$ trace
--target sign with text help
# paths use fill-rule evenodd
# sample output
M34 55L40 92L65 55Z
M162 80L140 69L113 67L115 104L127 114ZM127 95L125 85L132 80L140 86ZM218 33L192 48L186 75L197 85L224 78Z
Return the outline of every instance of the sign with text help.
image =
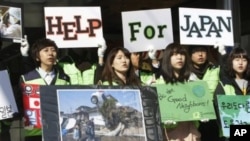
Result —
M198 45L213 45L216 43L221 43L224 45L229 46L233 46L234 44L233 31L233 27L231 11L229 10L221 10L190 8L179 8L179 22L180 42L181 44Z
M46 37L55 41L59 48L70 48L91 47L98 47L98 41L102 41L103 37L103 34L101 12L100 7L46 7L44 8L45 18L45 23Z

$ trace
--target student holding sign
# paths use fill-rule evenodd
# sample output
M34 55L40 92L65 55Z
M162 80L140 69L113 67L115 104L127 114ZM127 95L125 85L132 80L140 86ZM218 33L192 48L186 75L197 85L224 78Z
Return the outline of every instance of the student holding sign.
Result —
M188 48L192 63L191 67L191 71L195 74L193 78L191 79L196 80L203 80L207 82L211 96L214 94L214 91L219 81L220 66L214 64L209 57L210 56L211 56L210 51L212 47L206 46L201 46L195 45L197 46L189 46ZM210 141L212 140L217 141L219 136L219 130L216 120L210 120L205 122L201 122L199 126L199 130L201 133L201 137L202 141ZM219 50L223 50L224 46L221 46ZM221 54L224 55L224 52L220 51ZM208 131L211 134L207 134Z
M70 84L70 80L68 75L66 75L60 67L56 66L57 64L56 62L57 58L58 48L54 41L53 41L49 39L40 39L35 42L31 48L31 55L33 60L34 60L36 67L35 69L29 72L22 75L20 79L20 82L21 86L29 84L38 85L68 85ZM33 128L34 124L29 126L25 127L25 141L41 141L42 139L42 132L41 128ZM24 109L24 113L28 112L28 110ZM32 104L30 98L29 101L30 105ZM34 103L33 107L38 105ZM31 120L30 123L32 122Z
M235 47L230 53L227 59L226 65L225 72L215 90L214 99L214 103L217 116L217 119L220 124L221 129L222 128L222 124L220 120L219 121L220 117L219 113L220 113L218 106L217 95L244 95L249 95L250 93L249 76L250 78L249 58L246 50L242 48L238 47ZM224 137L223 138L221 134L221 138L220 141L224 141L228 139Z
M67 55L58 60L58 65L63 68L64 72L70 77L70 81L71 85L89 85L96 84L101 76L97 75L101 73L103 64L103 60L105 52L107 48L106 42L103 38L98 44L98 48L97 52L98 58L98 62L97 64L92 53L93 49L87 48L72 48L68 49L68 55ZM22 39L20 50L23 57L24 63L24 72L26 72L34 68L32 63L28 57L29 52L29 44L27 39L27 35L23 40Z
M155 64L152 61L152 65L150 60L146 60L148 59L145 54L147 54L147 52L133 52L130 57L132 65L137 76L141 81L144 85L146 85L151 82L152 78L153 78L155 73L154 71L155 71L154 67L151 66ZM157 65L159 64L157 60Z
M156 77L155 81L151 81L153 86L157 86L157 84L170 84L185 83L189 81L189 79L192 75L189 64L190 64L190 59L188 55L186 48L188 48L177 43L172 43L168 45L164 51L160 69L161 74L160 77ZM197 122L191 121L185 121L176 123L175 121L164 121L165 134L168 141L180 140L189 141L196 141L200 140L200 134L195 124Z
M131 53L125 48L121 47L116 47L111 50L110 51L105 62L105 63L102 74L102 80L104 83L102 84L115 85L120 85L122 86L127 85L131 85L140 86L141 85L140 81L136 75L130 57L131 57Z

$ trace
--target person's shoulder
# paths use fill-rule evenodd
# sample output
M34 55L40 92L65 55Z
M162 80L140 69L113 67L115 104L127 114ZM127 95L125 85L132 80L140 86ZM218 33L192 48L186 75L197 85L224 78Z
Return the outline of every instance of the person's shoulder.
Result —
M22 75L22 78L23 76L26 81L32 80L38 78L40 78L40 76L37 70L35 69L32 70Z

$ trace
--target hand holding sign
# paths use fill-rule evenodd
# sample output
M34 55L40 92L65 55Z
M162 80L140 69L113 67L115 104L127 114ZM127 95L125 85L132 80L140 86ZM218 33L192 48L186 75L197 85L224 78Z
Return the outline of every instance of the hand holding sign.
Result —
M106 42L104 38L102 38L102 39L98 44L98 50L97 54L98 52L98 57L104 57L105 52L107 48Z
M29 44L27 38L27 34L26 36L25 34L23 39L21 39L21 44L20 51L22 56L28 56Z
M215 50L217 47L218 49L218 50L221 55L225 55L226 54L225 47L221 42L216 42L214 45Z

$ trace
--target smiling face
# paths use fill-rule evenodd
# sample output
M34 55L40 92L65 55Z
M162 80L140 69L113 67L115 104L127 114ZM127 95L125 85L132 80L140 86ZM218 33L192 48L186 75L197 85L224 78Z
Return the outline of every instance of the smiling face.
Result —
M126 56L125 55L120 49L115 56L115 57L112 63L112 66L115 72L118 73L126 74L127 70L128 71L130 64L130 59Z
M52 69L53 66L56 62L57 56L57 52L55 48L56 47L51 46L47 46L49 47L46 47L40 50L39 53L39 57L37 58L38 59L36 60L41 62L40 67L45 70Z

